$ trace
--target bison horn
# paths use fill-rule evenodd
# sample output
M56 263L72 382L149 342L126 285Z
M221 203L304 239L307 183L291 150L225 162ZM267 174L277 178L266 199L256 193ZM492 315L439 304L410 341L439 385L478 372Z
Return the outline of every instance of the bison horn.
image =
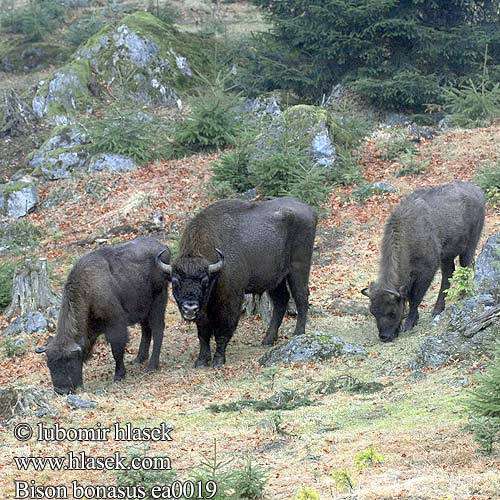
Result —
M47 348L47 346L37 346L35 349L35 353L39 353L38 354L46 352Z
M160 268L161 269L169 275L173 274L172 273L172 266L161 261L161 255L167 250L165 249L164 249L157 255L155 259L157 264Z
M395 290L385 289L383 291L394 296L399 299L401 298L401 294Z
M216 247L216 251L219 256L219 260L217 263L209 265L208 268L208 273L211 274L220 271L224 263L224 256L222 252L218 249Z
M369 292L369 287L365 287L365 288L361 290L361 293L367 297L369 298L370 297Z

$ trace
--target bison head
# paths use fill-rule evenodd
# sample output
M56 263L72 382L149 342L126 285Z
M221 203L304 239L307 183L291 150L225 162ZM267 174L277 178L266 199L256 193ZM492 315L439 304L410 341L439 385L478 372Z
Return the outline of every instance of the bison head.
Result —
M60 345L55 339L50 339L47 346L35 348L37 353L45 352L47 356L47 362L55 392L62 395L74 392L74 390L83 385L83 352L81 346L73 341L65 345Z
M158 255L157 262L161 269L169 275L172 283L172 291L183 319L190 321L198 320L204 307L207 303L213 286L224 263L224 257L221 251L216 249L219 259L217 263L210 263L205 257L179 257L171 266L162 262L160 259L161 254Z
M362 293L370 299L370 311L376 320L380 340L384 342L389 342L398 336L400 329L404 311L405 299L404 286L397 290L389 288L384 288L372 283L369 287L362 290Z

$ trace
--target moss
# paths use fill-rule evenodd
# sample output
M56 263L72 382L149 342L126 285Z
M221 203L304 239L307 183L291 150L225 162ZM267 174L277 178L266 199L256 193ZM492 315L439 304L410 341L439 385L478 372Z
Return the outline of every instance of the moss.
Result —
M7 184L3 186L0 187L0 192L4 194L5 195L7 195L13 192L19 191L30 185L29 183L25 182L18 182L11 184Z

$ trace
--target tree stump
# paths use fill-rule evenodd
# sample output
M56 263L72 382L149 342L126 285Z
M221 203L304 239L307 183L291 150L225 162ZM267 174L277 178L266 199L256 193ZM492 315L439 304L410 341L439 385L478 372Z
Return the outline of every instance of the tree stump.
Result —
M0 138L7 135L14 136L32 131L37 121L37 118L29 106L16 94L14 90L10 90L10 92L4 92L4 123L2 128L0 131Z
M273 306L270 298L267 292L260 295L256 294L246 294L244 300L242 308L244 313L247 315L259 315L267 328L271 320L273 310ZM291 296L287 308L287 314L293 316L297 314L295 303Z
M25 259L24 263L16 269L13 280L13 291L11 304L6 312L7 317L21 316L29 312L48 309L48 308L59 304L59 299L50 286L48 273L47 258L40 258L38 262L34 262L30 259Z

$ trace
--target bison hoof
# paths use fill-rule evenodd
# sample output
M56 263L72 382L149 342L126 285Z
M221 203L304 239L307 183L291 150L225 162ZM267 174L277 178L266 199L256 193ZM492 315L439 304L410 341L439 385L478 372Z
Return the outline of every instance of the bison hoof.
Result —
M215 368L221 368L225 363L225 358L221 357L214 357L213 361L212 362L212 367Z
M155 365L148 365L145 370L145 372L152 372L156 370L158 370L158 364L153 364Z
M147 356L138 356L134 359L134 363L137 364L141 364L145 362L148 359Z
M262 345L267 346L272 346L274 344L275 340L274 338L270 338L266 336L267 337L264 337L261 343Z
M118 382L124 379L125 377L125 375L123 374L119 375L115 375L113 380L114 382Z
M210 366L209 361L205 359L199 359L199 358L195 361L194 366L196 368L201 368Z

